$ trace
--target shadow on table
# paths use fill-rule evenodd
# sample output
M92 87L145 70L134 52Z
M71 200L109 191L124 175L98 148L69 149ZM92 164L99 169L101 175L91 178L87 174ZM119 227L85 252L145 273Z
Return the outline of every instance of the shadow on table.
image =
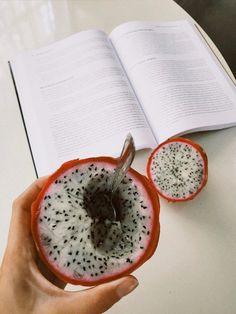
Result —
M216 45L224 57L232 71L235 77L236 75L236 31L235 33L236 25L236 0L175 0L176 4L177 3L187 11L207 33Z

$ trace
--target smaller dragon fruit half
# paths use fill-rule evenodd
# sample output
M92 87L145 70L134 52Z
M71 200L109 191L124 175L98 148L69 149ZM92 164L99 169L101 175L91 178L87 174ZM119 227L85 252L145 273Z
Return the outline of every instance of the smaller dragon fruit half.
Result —
M114 201L118 210L116 219L110 219L109 211L111 211L104 197L108 193L113 174L118 162L112 157L98 157L70 161L62 165L49 179L32 206L32 217L31 224L33 237L41 257L50 270L65 282L90 286L116 279L133 271L151 257L155 250L158 242L160 229L159 222L159 205L158 194L148 179L131 168L128 171L125 177L119 186L114 197Z
M147 166L147 173L149 178L155 187L159 195L170 201L184 201L192 199L198 194L207 183L208 175L208 163L206 154L200 146L190 140L183 138L172 138L161 144L154 150L149 158Z

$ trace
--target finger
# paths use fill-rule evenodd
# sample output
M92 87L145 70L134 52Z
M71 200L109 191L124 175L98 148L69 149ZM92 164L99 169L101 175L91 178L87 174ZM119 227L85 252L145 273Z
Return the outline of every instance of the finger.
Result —
M68 313L78 313L76 312L99 314L105 312L123 297L130 293L132 291L138 286L138 282L135 277L130 275L109 283L103 284L93 288L78 292L70 292L70 300L68 303L68 309L69 309Z
M44 176L36 180L21 194L20 194L14 202L14 206L19 206L17 207L25 208L30 207L32 203L36 198L39 193L47 180L48 176Z
M30 211L32 202L34 201L41 190L47 179L47 177L42 177L33 183L14 201L13 205L12 216L10 226L8 244L16 246L21 246L28 243L24 242L28 239L32 240L31 239L30 220L31 215Z
M64 289L66 285L66 283L61 280L54 275L46 266L41 260L39 257L36 260L36 264L38 268L38 269L43 276L45 278L54 285L59 288Z

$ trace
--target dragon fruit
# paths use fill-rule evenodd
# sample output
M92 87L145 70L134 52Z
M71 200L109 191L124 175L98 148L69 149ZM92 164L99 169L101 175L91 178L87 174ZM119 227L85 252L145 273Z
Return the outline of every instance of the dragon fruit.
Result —
M206 153L204 151L199 145L185 138L173 138L161 144L154 150L149 158L147 166L147 173L149 178L155 187L159 195L170 201L176 202L177 201L184 201L192 199L198 194L207 183L208 173L208 165Z
M116 219L109 219L109 207L102 196L107 193L114 170L117 165L117 159L109 157L98 157L70 161L62 165L48 180L32 207L32 233L41 258L51 271L65 282L90 286L116 279L133 271L151 257L155 250L158 242L160 229L159 222L159 203L158 196L154 188L147 178L130 168L115 194L114 201L118 210Z

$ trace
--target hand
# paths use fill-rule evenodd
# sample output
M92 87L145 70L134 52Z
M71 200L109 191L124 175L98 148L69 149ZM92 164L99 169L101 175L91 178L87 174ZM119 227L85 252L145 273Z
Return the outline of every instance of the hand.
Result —
M66 284L60 280L45 267L39 258L31 235L30 224L30 208L45 182L46 177L37 180L22 194L14 201L7 246L0 270L0 304L1 314L24 314L32 313L37 314L100 314L107 310L115 303L134 289L139 284L134 276L128 276L115 281L81 291L77 292L71 292L63 290Z

